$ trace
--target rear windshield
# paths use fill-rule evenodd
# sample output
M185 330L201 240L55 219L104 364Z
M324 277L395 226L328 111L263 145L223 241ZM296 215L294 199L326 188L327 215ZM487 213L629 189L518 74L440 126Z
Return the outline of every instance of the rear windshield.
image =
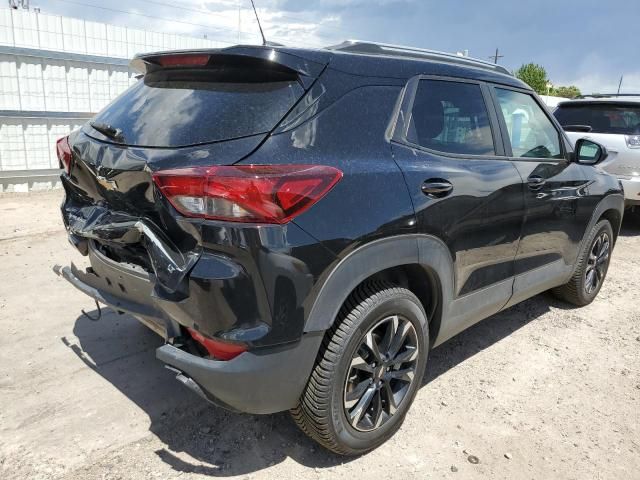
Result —
M226 67L221 69L167 69L149 73L117 98L95 117L91 122L107 125L120 131L119 143L127 145L165 147L178 147L231 139L268 132L283 118L304 92L294 76L277 72L235 67Z
M623 134L640 134L640 105L585 104L579 105L570 105L560 106L554 113L559 122L563 127L572 126L586 126L591 127L591 132L598 133Z

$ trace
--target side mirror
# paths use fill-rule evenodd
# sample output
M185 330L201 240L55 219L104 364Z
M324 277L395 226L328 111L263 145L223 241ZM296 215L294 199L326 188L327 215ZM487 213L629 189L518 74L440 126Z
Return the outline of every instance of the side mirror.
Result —
M578 163L588 165L594 165L599 163L606 159L608 155L608 153L605 147L591 140L582 137L581 139L577 140L575 146L575 158Z

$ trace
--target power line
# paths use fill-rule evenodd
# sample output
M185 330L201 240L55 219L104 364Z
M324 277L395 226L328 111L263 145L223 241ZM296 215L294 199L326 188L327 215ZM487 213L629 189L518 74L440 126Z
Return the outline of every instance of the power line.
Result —
M214 26L180 20L166 18L142 13L134 12L118 9L80 2L72 0L53 0L58 2L91 8L134 16L139 16L171 23L178 23L208 29L224 30L230 32L237 33L237 29L221 26ZM314 48L320 48L320 46L300 41L295 41L301 45ZM225 40L220 40L216 38L209 39L212 40L230 45L234 45L236 43ZM277 40L285 40L285 37L275 36L271 37ZM157 3L150 0L141 0L153 3ZM252 34L252 32L240 32L247 34Z
M137 0L142 2L195 13L199 13L230 20L230 17L219 13L204 9L189 7L184 6L158 0ZM332 27L327 25L315 24L290 17L279 15L279 18L287 19L298 22L306 23L323 28L329 28L342 33L342 30L336 27ZM228 27L219 27L221 28L234 31L235 33L252 35L256 32L237 29L232 29ZM306 42L297 42L303 45L316 48L321 48L321 46ZM286 37L276 36L269 34L269 38L279 40L284 40ZM249 21L253 23L255 21L259 29L261 29L255 17L250 17ZM249 10L249 8L237 7L241 10Z
M208 29L213 28L209 25L205 25L181 20L172 19L141 13L128 11L84 3L72 0L53 0L55 1L85 7L98 9L111 12L144 17L168 22L173 23L179 23ZM236 33L236 30L225 27L212 27L219 30L230 30ZM219 40L223 43L233 44L233 42Z
M196 8L184 6L158 0L137 0L146 3L153 4L195 13L201 13L228 19L225 15L205 9ZM321 28L330 29L343 33L341 28L328 25L316 24L299 18L295 18L283 15L278 15L278 18L299 22L312 24ZM245 7L240 7L240 8L249 10L249 6ZM250 32L242 32L245 33L252 33Z

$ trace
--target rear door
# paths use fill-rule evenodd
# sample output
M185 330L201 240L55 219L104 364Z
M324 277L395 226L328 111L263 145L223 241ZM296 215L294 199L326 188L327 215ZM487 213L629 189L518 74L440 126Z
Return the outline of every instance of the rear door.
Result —
M589 195L589 187L594 169L571 161L561 129L534 95L528 91L496 85L492 87L492 95L495 101L503 134L504 148L525 182L524 194L526 215L515 263L514 295L511 304L555 286L570 274L577 257L578 249L598 199Z
M443 240L450 250L455 270L454 299L465 299L451 310L446 337L461 330L477 319L493 314L503 307L511 296L514 271L514 262L523 221L524 209L522 179L513 164L505 157L496 115L486 86L480 82L438 77L421 77L408 84L397 126L394 133L393 155L404 173L417 216L417 228L420 233L433 235Z

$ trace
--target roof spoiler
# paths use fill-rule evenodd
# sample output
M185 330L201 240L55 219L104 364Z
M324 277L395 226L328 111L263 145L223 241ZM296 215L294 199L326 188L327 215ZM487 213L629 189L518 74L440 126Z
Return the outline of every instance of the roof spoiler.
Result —
M245 46L239 45L220 49L198 49L165 51L136 54L129 65L132 70L144 74L161 67L159 59L166 56L177 57L181 56L190 57L209 55L214 63L217 59L222 61L227 60L231 61L240 59L247 60L252 58L261 63L288 70L297 73L305 87L318 77L330 59L330 53L315 52L312 59L298 51L294 54L281 47L273 46Z

